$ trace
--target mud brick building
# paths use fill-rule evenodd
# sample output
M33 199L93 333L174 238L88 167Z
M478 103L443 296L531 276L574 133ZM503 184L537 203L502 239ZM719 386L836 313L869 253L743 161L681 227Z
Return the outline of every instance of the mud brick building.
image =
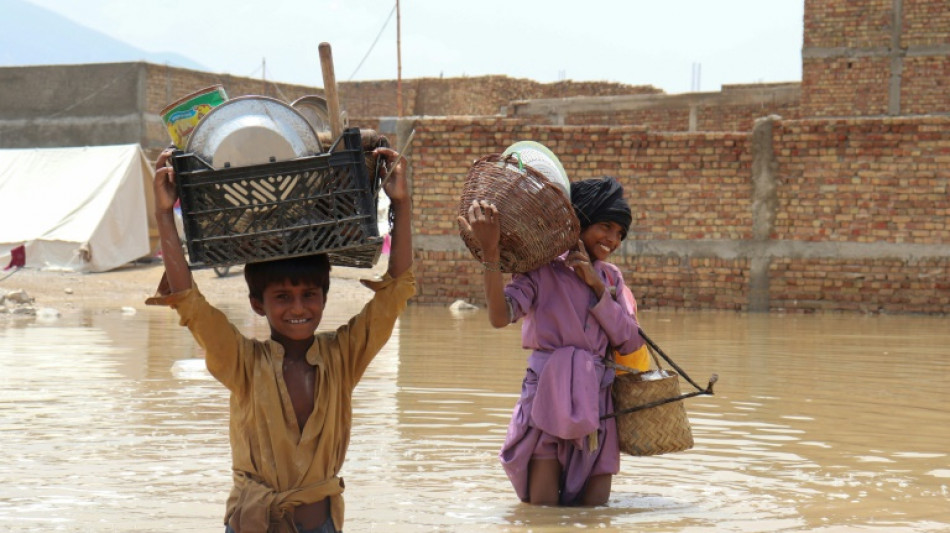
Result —
M611 174L621 179L636 214L628 239L615 257L644 310L661 307L755 311L829 312L950 313L950 0L805 0L801 82L725 86L718 92L669 95L651 87L592 82L544 83L501 77L402 80L405 117L396 117L396 81L341 83L338 88L351 125L379 130L396 144L414 129L411 175L416 213L414 239L419 290L415 303L482 302L481 269L459 238L456 220L461 189L472 160L526 138L544 143L558 154L572 179ZM288 101L323 90L141 63L0 68L0 147L55 146L139 142L152 156L168 142L157 112L180 95L219 82L231 95L264 94Z
M662 307L752 310L950 313L950 2L942 0L810 0L805 3L803 83L727 88L715 95L620 95L513 102L504 118L450 118L418 120L414 185L431 193L418 196L421 286L419 301L480 300L479 267L459 243L453 217L441 214L455 206L466 168L462 155L488 153L524 137L545 143L559 155L573 179L612 173L621 180L637 213L627 242L616 258L644 308Z
M950 4L935 0L896 0L834 1L808 0L805 4L803 51L802 110L804 116L819 117L945 114L950 112Z

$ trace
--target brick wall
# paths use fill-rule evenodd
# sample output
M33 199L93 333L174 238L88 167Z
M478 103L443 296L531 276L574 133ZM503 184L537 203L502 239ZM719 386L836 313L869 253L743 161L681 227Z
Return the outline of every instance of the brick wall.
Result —
M780 203L785 206L775 225L775 238L802 241L847 242L871 243L876 242L929 244L950 243L950 195L947 190L950 173L950 139L945 133L950 120L930 117L919 119L867 119L815 120L780 122L775 133L781 185L779 192Z
M893 0L805 0L803 47L844 47L853 49L888 46L891 40L890 31L893 4Z
M755 290L764 291L765 310L812 311L825 310L950 313L950 138L941 133L950 128L950 117L825 120L768 120L771 127L757 139L754 133L669 133L634 127L572 126L531 126L505 118L418 119L413 160L413 182L419 303L446 303L459 298L483 304L480 268L460 239L455 219L466 173L474 158L500 150L518 139L535 139L556 151L573 180L609 174L619 178L636 215L626 242L614 257L642 306L750 310Z
M859 260L827 257L798 259L782 258L774 260L771 266L772 286L771 285L772 310L810 311L836 311L870 313L918 313L945 314L950 312L950 280L947 275L950 265L949 258L880 258Z
M626 125L641 126L660 131L688 131L690 126L690 109L686 108L674 109L661 109L649 109L622 111L575 112L567 114L564 119L565 125L571 125L580 126L594 124L614 125L619 126ZM535 121L548 122L542 117L535 116Z
M0 67L0 148L22 148L124 144L138 142L143 128L139 106L142 87L141 65L133 63L117 63L113 64L9 67Z
M945 45L950 44L950 6L946 1L934 0L902 0L902 24L901 47L932 45Z
M819 116L823 117L885 115L888 111L889 97L888 82L890 70L889 59L885 57L872 58L831 57L833 58L803 58L803 95L808 95L803 102L805 116Z
M950 62L946 57L930 56L908 58L903 61L902 70L902 80L900 98L903 114L950 113Z
M744 258L654 256L636 251L641 243L700 240L743 240L751 235L751 190L747 178L752 159L748 149L748 133L671 134L650 132L643 128L591 126L579 127L526 126L518 121L498 118L448 118L419 120L415 123L417 148L413 158L413 185L416 213L417 271L420 289L415 301L422 303L447 302L458 298L482 303L481 268L460 241L456 219L465 176L474 158L501 150L517 140L532 139L543 143L558 154L573 181L608 174L621 180L635 213L627 247L615 259L630 277L642 303L649 306L676 306L739 309L745 302Z
M774 227L774 238L785 243L814 243L793 257L772 258L771 289L772 307L778 309L828 309L871 312L882 311L933 313L950 313L950 143L945 133L950 121L946 116L925 118L782 121L775 129L775 144L781 185L778 192L780 208Z
M761 117L774 114L790 119L800 118L800 106L796 102L770 105L753 104L747 105L705 105L697 106L695 112L695 131L750 131L755 120ZM565 125L585 125L592 124L644 126L657 131L691 131L690 108L660 108L631 111L599 112L581 112L568 114L565 118Z
M659 94L662 90L649 86L633 86L609 82L587 82L565 81L553 83L542 83L527 79L513 78L505 76L482 76L457 78L421 78L402 80L403 116L495 115L512 101L542 98L563 98L577 96L596 96L642 94ZM351 117L397 116L397 80L379 80L381 81L338 82L340 99Z
M506 111L509 117L522 119L529 123L555 125L586 125L591 124L643 126L655 131L749 131L757 118L774 114L789 119L801 118L801 83L785 83L726 85L721 92L693 93L673 95L659 94L573 97L568 99L515 101Z
M704 106L698 109L697 131L750 131L754 124L755 120L768 115L778 115L786 119L795 119L800 118L800 103L796 102L782 102L766 104Z
M950 2L945 0L805 0L803 52L803 116L858 116L950 113L950 15Z

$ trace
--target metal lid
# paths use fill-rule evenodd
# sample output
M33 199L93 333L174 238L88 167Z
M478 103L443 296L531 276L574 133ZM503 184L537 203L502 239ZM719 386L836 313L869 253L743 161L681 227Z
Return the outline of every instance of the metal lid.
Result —
M561 188L570 199L570 183L565 169L555 154L545 146L535 141L519 141L508 147L501 155L506 156L510 154L517 153L522 163L531 167L546 177L553 184Z

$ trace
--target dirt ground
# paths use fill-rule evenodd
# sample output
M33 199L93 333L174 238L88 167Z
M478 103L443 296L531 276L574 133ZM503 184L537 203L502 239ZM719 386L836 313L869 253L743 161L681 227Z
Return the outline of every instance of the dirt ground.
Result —
M86 309L117 309L126 308L141 309L145 307L145 300L154 294L164 271L161 262L133 263L105 273L85 273L46 271L37 269L21 269L0 282L0 295L21 289L34 299L32 307L36 309L51 308L65 314L71 310ZM218 277L212 269L200 269L193 271L193 275L203 294L212 301L237 294L246 295L247 290L241 267L233 267L227 276ZM334 266L331 272L333 295L351 294L369 298L370 293L360 285L359 280L382 274L386 269L388 257L383 255L373 270ZM0 279L10 273L0 272Z

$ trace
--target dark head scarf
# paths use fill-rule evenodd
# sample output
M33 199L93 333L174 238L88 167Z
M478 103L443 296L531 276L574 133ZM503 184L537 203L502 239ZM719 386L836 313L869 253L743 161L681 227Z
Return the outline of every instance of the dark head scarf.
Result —
M623 197L623 189L620 183L614 178L610 176L583 180L571 183L571 203L580 222L582 231L593 224L601 222L615 222L622 227L622 239L625 238L632 221L632 214L628 204Z

